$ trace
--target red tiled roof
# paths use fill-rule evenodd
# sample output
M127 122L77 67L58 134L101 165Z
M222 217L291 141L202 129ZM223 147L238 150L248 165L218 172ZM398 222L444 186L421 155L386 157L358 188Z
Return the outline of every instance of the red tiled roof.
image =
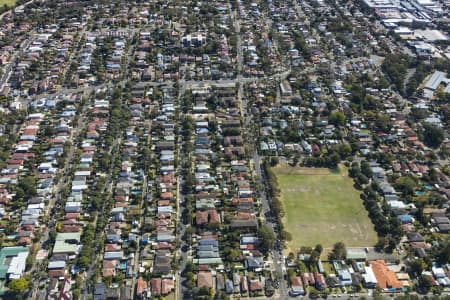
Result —
M259 291L263 289L262 284L259 280L251 280L250 283L250 290L253 291Z
M218 214L216 210L215 209L211 209L209 210L201 211L197 211L196 214L196 222L199 226L200 225L207 223L219 223L220 219Z
M370 264L372 268L379 285L382 289L392 288L396 288L397 289L402 288L403 284L398 280L394 272L388 269L386 264L384 260L379 260L375 261L371 261Z
M301 286L303 285L302 282L301 278L297 276L293 276L292 278L291 276L291 285L294 286Z
M213 286L212 274L209 272L200 271L199 273L198 271L197 282L197 287L200 288L205 287L210 288L214 287Z
M154 296L158 296L161 295L161 285L162 283L161 278L152 278L151 281L151 287L152 293Z
M143 292L143 291L147 290L147 282L141 277L139 277L137 281L137 285L136 292L137 296L141 296Z
M162 285L161 289L163 290L160 292L164 295L168 295L174 288L174 280L170 279L163 279L162 281Z
M103 268L102 273L102 275L103 277L114 276L116 272L115 273L115 268Z

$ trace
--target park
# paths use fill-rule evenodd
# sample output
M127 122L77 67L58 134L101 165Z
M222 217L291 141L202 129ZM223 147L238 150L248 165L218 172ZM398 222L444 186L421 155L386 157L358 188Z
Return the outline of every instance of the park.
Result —
M288 242L288 251L294 251L303 246L314 246L319 243L326 249L330 249L337 242L343 242L349 247L363 247L375 245L377 238L376 233L360 198L360 192L353 187L353 181L348 175L347 169L341 165L337 169L292 167L286 164L280 164L272 169L277 178L279 188L281 192L280 197L284 212L282 220L284 227L292 236L292 240Z

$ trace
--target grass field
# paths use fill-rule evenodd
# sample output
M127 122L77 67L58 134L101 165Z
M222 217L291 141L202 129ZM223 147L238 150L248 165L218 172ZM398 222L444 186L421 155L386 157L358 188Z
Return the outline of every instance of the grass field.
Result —
M348 177L346 168L342 166L338 169L333 170L318 168L309 168L291 167L287 165L280 164L272 170L276 174L281 193L281 199L285 213L283 220L286 230L292 234L293 239L288 243L289 251L295 250L302 246L314 246L319 243L325 248L330 248L335 242L342 241L348 247L355 247L372 246L377 242L377 235L360 198L360 194L353 186L353 181Z
M7 6L11 6L10 7L15 5L16 1L17 0L0 0L0 6L2 6L6 4Z

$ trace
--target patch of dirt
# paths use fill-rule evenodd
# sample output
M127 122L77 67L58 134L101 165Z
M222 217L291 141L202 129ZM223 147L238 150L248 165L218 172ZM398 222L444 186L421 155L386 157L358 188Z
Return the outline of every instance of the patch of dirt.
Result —
M281 163L274 168L275 173L286 174L307 175L335 175L337 174L332 174L329 169L325 168L317 168L297 167L293 167L289 165L284 163Z

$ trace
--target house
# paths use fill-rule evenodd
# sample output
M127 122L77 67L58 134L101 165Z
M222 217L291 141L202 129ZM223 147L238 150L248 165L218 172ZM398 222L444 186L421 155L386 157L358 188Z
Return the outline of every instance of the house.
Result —
M375 276L378 286L384 290L399 289L403 288L403 284L397 279L395 272L391 271L386 264L384 260L378 260L376 261L371 261L370 264L371 267Z
M397 217L403 225L404 224L410 224L414 222L414 218L412 216L405 214L401 214L403 215L398 215Z
M255 293L259 292L263 290L263 286L261 281L256 279L254 279L249 281L249 288L250 292Z
M166 295L170 294L174 289L175 287L174 281L175 280L166 278L162 280L161 289L161 294L165 296Z
M56 254L67 254L71 255L78 254L80 247L79 242L80 244L81 233L79 232L68 232L66 233L59 233L57 234L55 244L53 249L53 253Z
M125 286L120 288L120 300L133 300L132 294L133 294L132 288L130 287Z
M4 289L6 281L8 280L21 278L22 277L26 267L26 260L28 256L29 252L27 247L5 247L0 250L0 282L1 286L0 289L0 295L3 295L5 291Z
M289 81L285 80L284 81L280 83L280 87L281 95L285 97L287 97L292 96L293 92L291 87Z
M231 220L230 227L233 229L246 230L255 230L259 227L258 226L257 220L253 219L249 219L251 220Z
M209 288L213 288L213 278L211 272L207 271L199 271L197 275L197 287L200 288L204 287Z
M317 272L312 273L314 274L315 286L318 290L322 290L326 288L326 284L325 277L321 274Z
M352 277L350 273L347 269L343 270L339 270L338 273L340 282L342 286L349 286L353 285Z
M220 222L220 218L219 215L215 209L211 209L203 211L197 210L196 213L196 221L197 225L210 224L216 224Z
M147 281L145 280L141 277L139 277L137 281L136 290L136 296L144 298L144 296L145 298L148 291L148 288Z
M362 274L363 280L363 286L367 288L375 288L378 283L377 279L373 270L371 266L367 267L364 267L364 274Z
M420 233L416 232L408 232L407 234L408 242L424 242L424 238Z
M162 282L161 278L152 278L151 281L151 292L152 296L158 297L162 295L161 292L161 288Z
M101 300L105 299L106 289L106 285L103 283L96 283L94 287L94 299L97 300Z
M233 281L229 279L228 279L226 280L225 281L225 292L228 294L232 294L234 289L233 288Z
M157 274L165 274L170 272L171 270L171 264L170 257L164 256L166 255L160 255L158 252L155 258L153 266L153 271Z
M243 293L247 293L248 289L248 287L247 276L243 276L240 278L240 282L241 292Z
M290 280L291 282L291 286L290 295L294 297L301 295L305 295L305 293L302 282L301 277L295 276L293 278L292 276Z
M107 288L106 291L105 299L108 300L117 300L122 299L121 297L120 290L119 288Z
M245 261L244 263L246 268L251 271L261 271L261 270L264 266L264 262L262 258L260 257L254 257L248 256Z

